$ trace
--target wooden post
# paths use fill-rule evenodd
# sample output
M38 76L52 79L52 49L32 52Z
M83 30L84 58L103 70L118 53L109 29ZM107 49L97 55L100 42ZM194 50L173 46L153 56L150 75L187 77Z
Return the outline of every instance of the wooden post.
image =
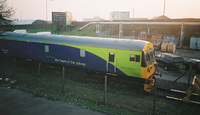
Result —
M13 68L14 67L16 66L16 58L14 58Z
M63 66L62 69L62 87L61 92L64 93L64 84L65 72L65 66Z
M41 62L39 62L37 74L36 85L38 85L39 76L41 67Z
M106 104L106 99L107 87L107 75L105 75L105 79L104 90L104 104Z

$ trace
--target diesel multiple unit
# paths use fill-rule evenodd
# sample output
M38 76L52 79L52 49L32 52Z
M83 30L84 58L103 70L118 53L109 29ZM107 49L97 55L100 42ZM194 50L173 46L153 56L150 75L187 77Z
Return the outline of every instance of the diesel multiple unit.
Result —
M149 42L140 40L124 39L105 38L87 37L73 36L51 35L30 34L28 33L23 34L11 32L1 33L0 40L0 55L4 54L12 56L17 57L36 60L49 63L54 63L82 68L103 72L114 75L119 75L123 76L134 77L144 79L151 79L155 72L155 65L156 63L155 58L155 54L153 44Z

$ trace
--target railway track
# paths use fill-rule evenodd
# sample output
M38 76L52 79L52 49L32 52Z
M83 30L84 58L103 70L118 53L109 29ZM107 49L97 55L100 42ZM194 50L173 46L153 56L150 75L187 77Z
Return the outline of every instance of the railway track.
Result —
M188 91L183 91L175 89L166 89L158 87L157 87L155 91L151 92L151 94L157 93L156 94L157 97L162 97L173 100L180 101L188 103L191 103L200 105L200 94L194 93L192 93L188 95Z

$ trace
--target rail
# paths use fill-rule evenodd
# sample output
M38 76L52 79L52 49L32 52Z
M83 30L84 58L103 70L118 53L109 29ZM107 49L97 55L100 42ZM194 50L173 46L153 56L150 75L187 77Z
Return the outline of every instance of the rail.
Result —
M190 87L185 91L183 91L175 89L166 89L158 87L156 89L153 93L157 95L157 96L164 97L168 99L170 99L180 101L187 103L199 104L200 106L200 80L199 78L195 76L193 80L192 86Z

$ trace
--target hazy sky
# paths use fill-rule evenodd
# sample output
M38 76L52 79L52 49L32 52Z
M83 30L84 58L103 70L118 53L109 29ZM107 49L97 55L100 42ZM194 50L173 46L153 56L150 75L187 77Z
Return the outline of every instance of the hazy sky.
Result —
M68 11L72 12L73 20L81 20L84 18L93 18L94 16L98 16L105 19L110 19L110 12L115 11L130 11L130 17L133 17L133 7L134 9L134 17L137 18L151 18L153 17L162 15L163 13L164 0L56 0L50 1L52 0L47 0L48 5L48 20L51 20L51 12L55 11L57 12L64 11ZM13 18L16 19L46 19L46 0L8 0L8 6L9 6L13 7L16 13L15 14ZM166 0L166 16L170 17L171 18L200 18L200 0Z

